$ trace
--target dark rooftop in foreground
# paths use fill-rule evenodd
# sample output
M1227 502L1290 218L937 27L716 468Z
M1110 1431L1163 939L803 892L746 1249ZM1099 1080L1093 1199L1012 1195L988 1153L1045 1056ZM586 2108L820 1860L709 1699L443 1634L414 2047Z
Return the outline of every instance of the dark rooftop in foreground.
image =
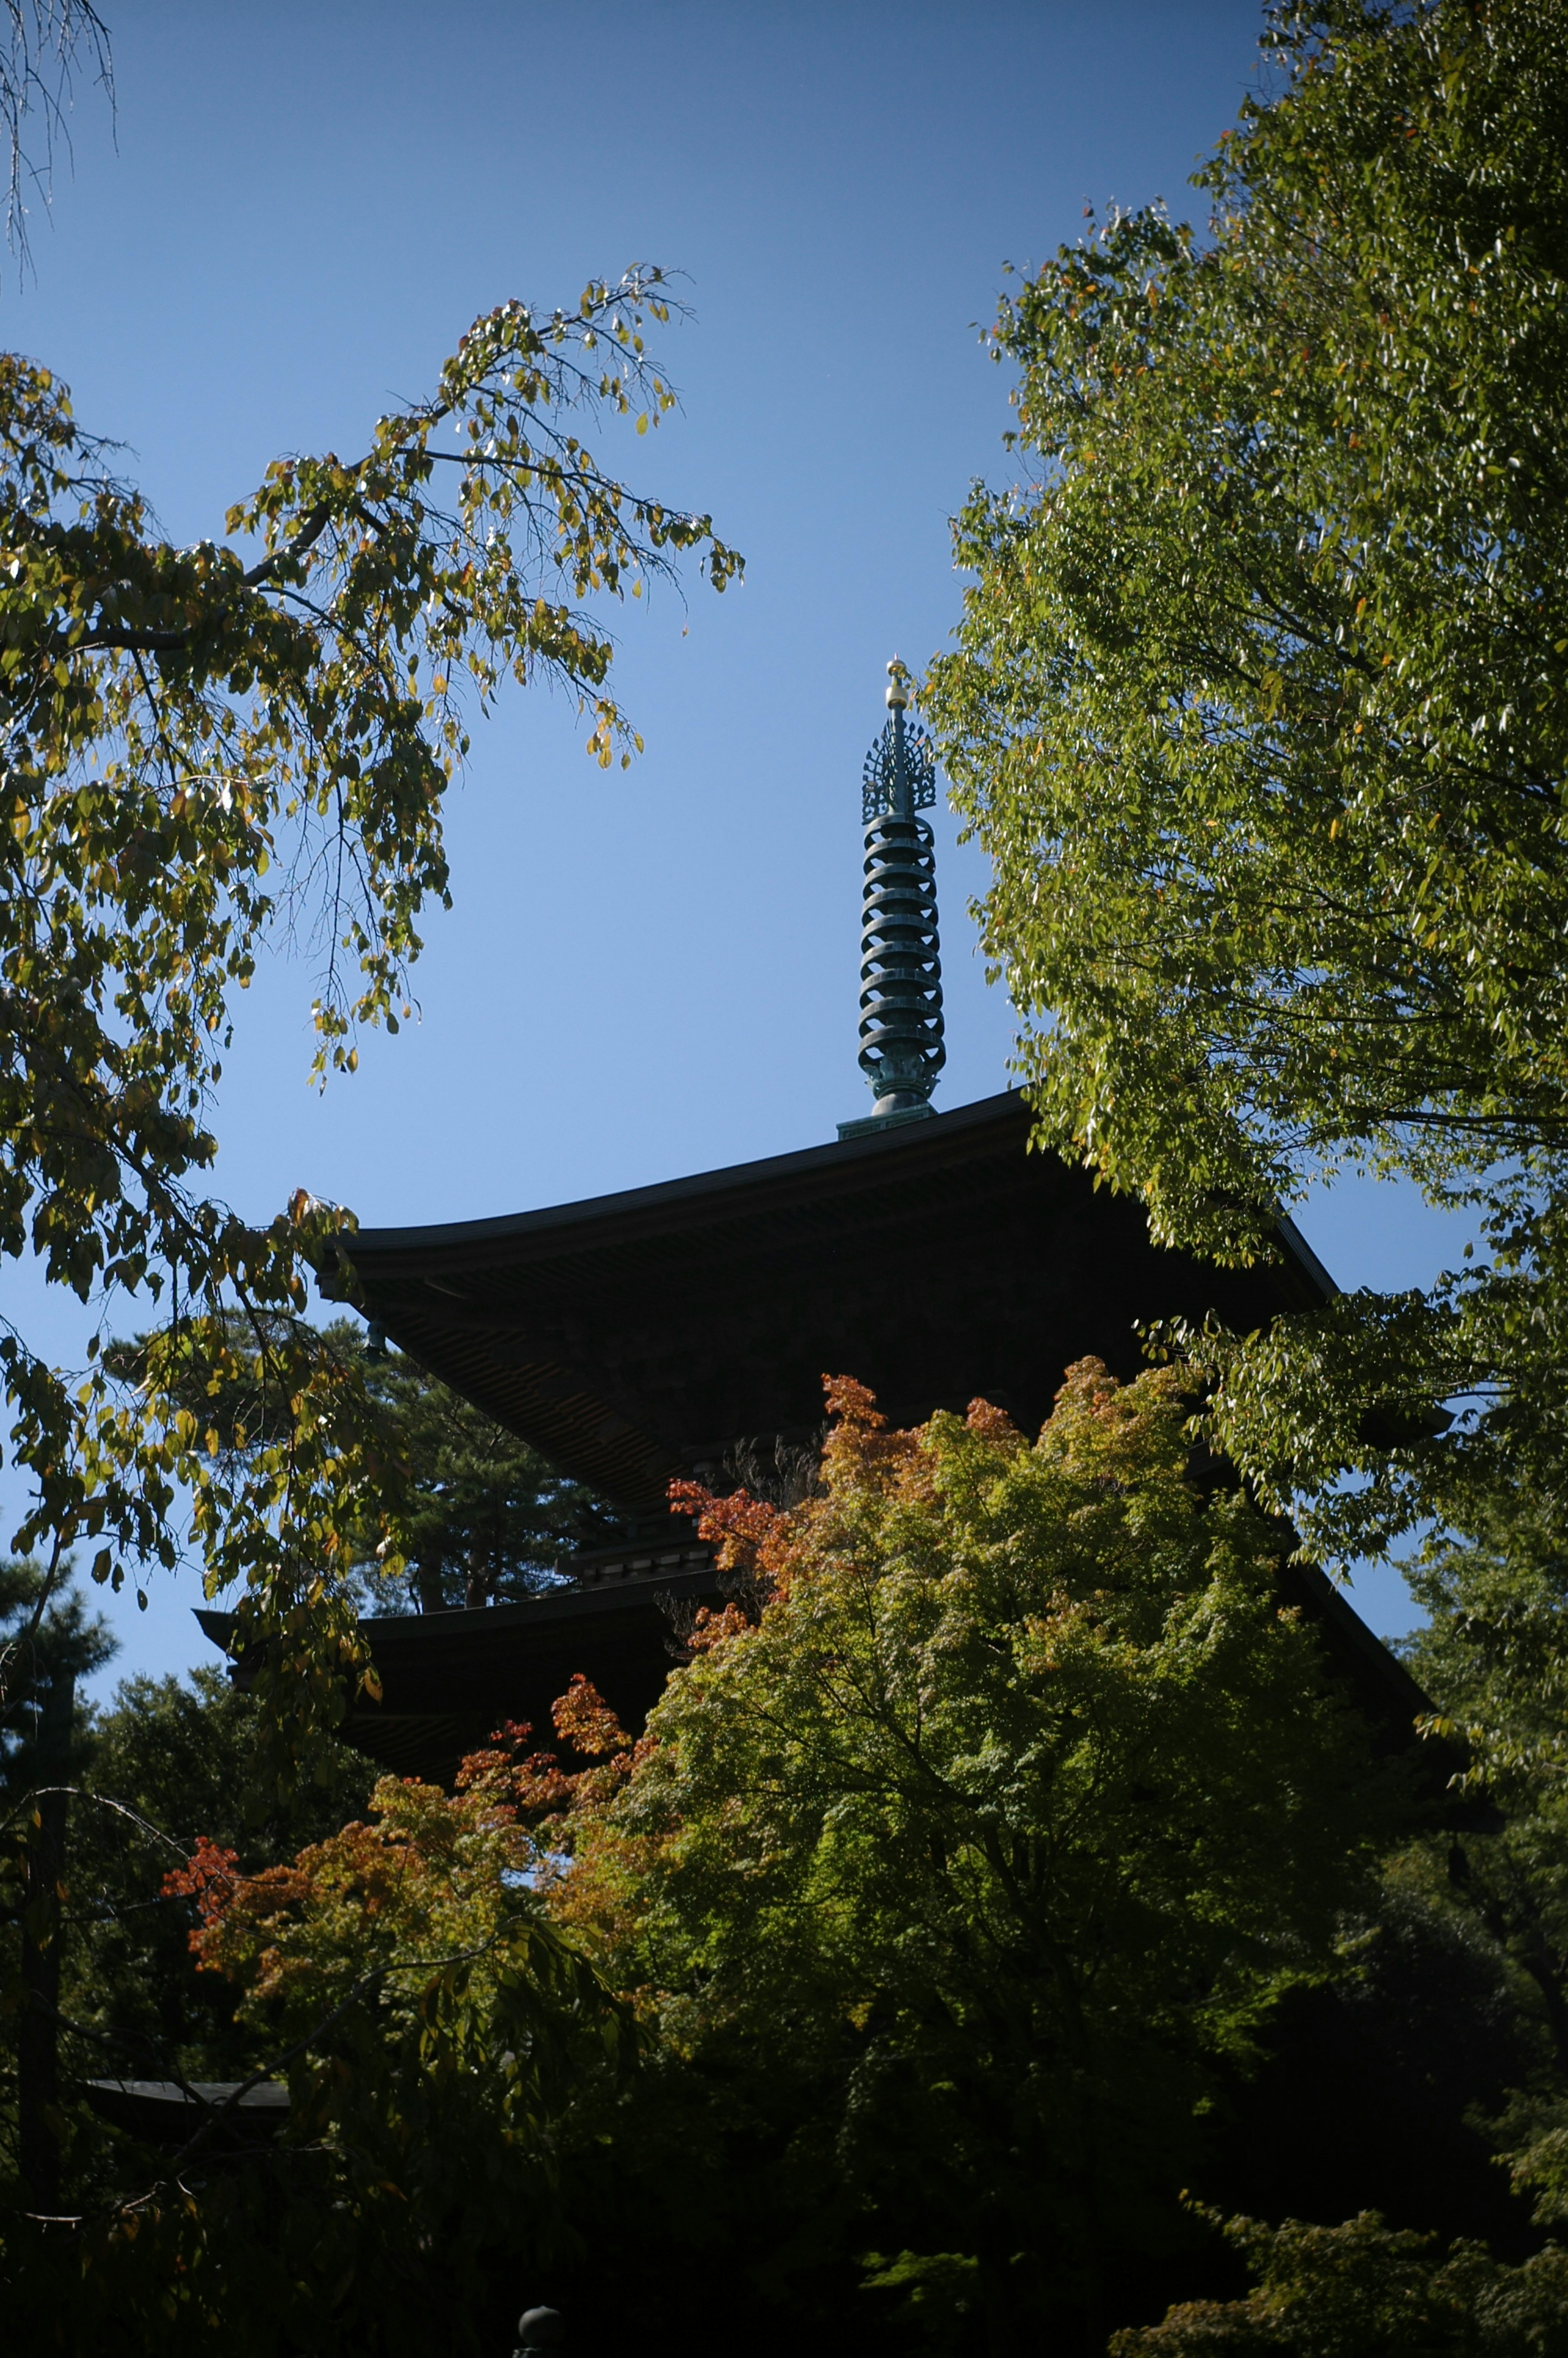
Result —
M1031 1114L1011 1092L915 1122L689 1178L505 1217L414 1228L359 1230L322 1282L438 1376L630 1513L661 1517L670 1478L719 1466L738 1440L781 1434L804 1440L821 1425L823 1375L849 1374L870 1385L892 1422L909 1423L984 1395L1033 1432L1045 1420L1066 1365L1092 1353L1125 1377L1141 1365L1137 1323L1211 1313L1243 1332L1327 1297L1333 1283L1287 1223L1272 1264L1228 1271L1153 1245L1140 1205L1096 1186L1088 1172L1028 1148Z
M398 1773L446 1778L502 1719L526 1720L548 1741L550 1704L581 1670L631 1725L650 1709L677 1653L680 1617L720 1593L708 1552L667 1509L668 1481L695 1472L722 1481L725 1455L744 1441L811 1438L821 1427L823 1374L850 1374L871 1386L892 1422L907 1425L983 1395L1032 1433L1045 1421L1067 1364L1093 1353L1125 1378L1141 1367L1140 1321L1212 1313L1242 1331L1326 1298L1333 1282L1287 1223L1273 1263L1228 1272L1153 1245L1140 1206L1095 1187L1088 1173L1029 1149L1029 1111L1012 1094L730 1169L507 1217L419 1228L360 1230L325 1282L419 1361L569 1472L606 1492L628 1518L625 1543L562 1563L563 1585L523 1603L365 1622L384 1701L356 1704L347 1734ZM1406 1729L1422 1702L1413 1682L1321 1574L1290 1566L1284 1585L1324 1629L1333 1657L1375 1715ZM209 1636L225 1645L231 1617L203 1613Z

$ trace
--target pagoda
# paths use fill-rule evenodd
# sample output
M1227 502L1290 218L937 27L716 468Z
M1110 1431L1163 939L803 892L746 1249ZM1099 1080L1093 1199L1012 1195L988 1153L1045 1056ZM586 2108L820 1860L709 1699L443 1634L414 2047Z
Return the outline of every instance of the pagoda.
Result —
M681 1619L721 1593L710 1552L667 1503L673 1479L734 1487L736 1461L814 1446L821 1432L824 1375L849 1374L870 1386L892 1423L907 1426L983 1396L1031 1433L1045 1421L1066 1367L1091 1354L1125 1379L1142 1364L1139 1327L1156 1319L1217 1320L1243 1334L1329 1297L1334 1284L1292 1225L1281 1217L1269 1263L1223 1270L1153 1242L1141 1206L1097 1186L1089 1172L1031 1149L1032 1115L1012 1090L939 1113L931 1103L945 1057L934 838L922 812L935 801L935 764L927 740L906 718L906 674L890 664L889 715L862 774L864 887L859 1061L874 1099L870 1114L840 1123L836 1141L741 1165L499 1218L352 1233L322 1291L361 1311L373 1350L386 1339L611 1505L625 1540L562 1560L557 1585L524 1601L364 1622L383 1698L356 1704L344 1733L396 1772L447 1779L503 1718L549 1730L549 1704L583 1671L629 1725L641 1724L678 1654ZM1292 1598L1322 1626L1336 1665L1391 1738L1402 1740L1425 1698L1323 1574L1292 1563L1280 1575ZM232 1617L203 1612L208 1634L226 1645Z

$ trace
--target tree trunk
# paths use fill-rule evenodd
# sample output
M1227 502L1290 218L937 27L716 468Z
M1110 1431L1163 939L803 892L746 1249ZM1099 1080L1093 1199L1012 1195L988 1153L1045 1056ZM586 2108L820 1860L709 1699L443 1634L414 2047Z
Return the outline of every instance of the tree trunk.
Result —
M61 1788L69 1770L74 1705L74 1671L58 1671L45 1691L38 1725L36 1758L37 1823L30 1829L26 1876L21 1968L25 1999L18 2029L18 2119L21 2173L32 2208L49 2213L59 2210L60 2196L60 2147L56 2118L58 2104L58 2011L60 1989L62 1925L61 1904L69 1795Z

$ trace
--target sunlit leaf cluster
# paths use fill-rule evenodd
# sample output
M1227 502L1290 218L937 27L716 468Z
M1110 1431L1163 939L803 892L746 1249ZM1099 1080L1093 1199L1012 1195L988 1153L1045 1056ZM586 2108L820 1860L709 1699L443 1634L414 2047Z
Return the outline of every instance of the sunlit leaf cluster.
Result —
M1276 1206L1346 1163L1403 1175L1489 1223L1490 1271L1436 1295L1405 1401L1418 1412L1460 1393L1486 1412L1528 1387L1558 1460L1568 1426L1552 1355L1529 1341L1552 1256L1568 1136L1568 973L1561 949L1568 914L1568 25L1522 0L1411 6L1335 0L1271 16L1270 80L1198 178L1213 212L1201 234L1156 208L1112 217L1025 282L1002 308L994 350L1016 369L1018 483L974 492L955 530L970 581L957 650L936 664L926 697L961 806L994 860L986 941L1027 1023L1021 1055L1045 1136L1148 1203L1156 1233L1234 1259L1267 1251ZM1376 1505L1325 1512L1318 1536L1353 1546L1449 1498L1438 1453L1399 1462ZM1249 1406L1227 1430L1250 1464L1288 1454L1288 1419L1251 1370L1236 1378ZM1390 1361L1370 1393L1336 1392L1331 1456L1375 1472L1356 1431L1400 1379Z
M16 1329L0 1326L0 1360L15 1417L11 1451L35 1494L16 1544L50 1556L87 1540L103 1577L138 1561L174 1562L178 1501L189 1495L211 1587L243 1582L275 1643L267 1678L331 1692L351 1639L338 1575L352 1525L373 1506L375 1469L358 1375L301 1322L308 1272L343 1217L301 1195L265 1229L243 1223L207 1192L214 1103L235 1005L267 940L305 942L316 957L316 1073L354 1067L358 1029L405 1020L422 909L449 898L441 806L470 736L506 680L563 687L579 701L598 762L629 759L637 742L608 687L612 644L592 601L636 591L696 557L719 589L739 568L705 517L681 513L607 476L582 438L583 419L656 421L674 398L644 347L643 328L671 312L660 273L588 287L575 313L538 316L512 302L480 319L447 362L431 398L380 419L362 456L282 460L226 520L231 539L171 546L46 369L0 358L0 1241L88 1303L123 1291L153 1296L167 1329L128 1390L94 1367L73 1387L44 1365ZM181 1321L243 1306L273 1407L266 1445L228 1455L189 1392ZM214 1363L214 1397L237 1372Z

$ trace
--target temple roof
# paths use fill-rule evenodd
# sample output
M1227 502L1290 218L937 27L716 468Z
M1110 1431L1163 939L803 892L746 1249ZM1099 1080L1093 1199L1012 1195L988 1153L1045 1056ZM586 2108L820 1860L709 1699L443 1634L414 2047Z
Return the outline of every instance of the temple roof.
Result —
M1045 1420L1067 1365L1092 1353L1124 1378L1142 1363L1137 1326L1159 1317L1216 1315L1239 1332L1327 1298L1333 1282L1287 1220L1271 1263L1229 1272L1153 1245L1140 1205L1096 1187L1086 1171L1029 1149L1031 1115L1013 1093L789 1155L511 1217L353 1234L323 1289L357 1305L431 1371L622 1507L645 1534L563 1565L566 1584L517 1604L365 1622L383 1700L356 1702L343 1733L394 1770L446 1779L502 1718L529 1720L547 1742L550 1704L581 1670L632 1726L641 1725L677 1654L684 1618L722 1589L708 1550L668 1519L665 1486L677 1474L717 1469L734 1443L777 1434L809 1439L821 1428L823 1374L856 1375L901 1426L984 1395L1033 1435ZM1425 1700L1408 1672L1319 1571L1285 1562L1281 1592L1320 1628L1329 1659L1390 1744L1403 1745ZM214 1643L228 1646L233 1617L211 1610L199 1617ZM1454 1765L1430 1746L1422 1766L1435 1790Z
M719 1603L727 1591L703 1549L678 1544L665 1555L594 1565L591 1576L514 1604L362 1621L381 1686L381 1700L357 1699L341 1733L395 1774L449 1783L464 1756L484 1745L503 1720L529 1724L541 1745L551 1746L551 1705L579 1671L589 1677L627 1726L640 1729L681 1652L681 1633L696 1606ZM1277 1569L1281 1596L1317 1629L1333 1671L1369 1720L1381 1748L1400 1749L1410 1745L1415 1718L1433 1707L1408 1670L1363 1622L1343 1593L1316 1567L1287 1559ZM1427 1744L1420 1760L1422 1784L1435 1797L1462 1761L1453 1746ZM213 1644L227 1649L235 1626L232 1613L203 1607L196 1616Z
M924 1120L719 1171L513 1217L408 1228L362 1229L341 1242L341 1265L323 1275L323 1291L356 1305L423 1365L573 1475L633 1513L661 1513L671 1477L718 1466L738 1440L779 1434L806 1439L821 1425L823 1375L851 1375L871 1387L893 1422L905 1425L984 1395L1032 1434L1044 1422L1066 1365L1092 1353L1122 1377L1141 1365L1138 1322L1212 1314L1243 1333L1326 1297L1333 1283L1287 1221L1271 1264L1225 1271L1152 1243L1141 1206L1096 1185L1088 1172L1028 1148L1031 1116L1018 1095L1008 1093Z
M379 1698L355 1697L340 1734L395 1774L449 1783L464 1756L484 1746L503 1721L530 1725L540 1745L553 1746L551 1706L579 1671L589 1676L628 1727L640 1730L678 1656L680 1628L698 1606L720 1601L709 1550L678 1543L663 1562L659 1556L594 1567L605 1576L565 1585L518 1603L365 1619L359 1624L381 1684ZM210 1641L227 1652L234 1633L234 1615L220 1609L198 1608L197 1618ZM240 1686L248 1686L252 1665L242 1660L235 1671Z

